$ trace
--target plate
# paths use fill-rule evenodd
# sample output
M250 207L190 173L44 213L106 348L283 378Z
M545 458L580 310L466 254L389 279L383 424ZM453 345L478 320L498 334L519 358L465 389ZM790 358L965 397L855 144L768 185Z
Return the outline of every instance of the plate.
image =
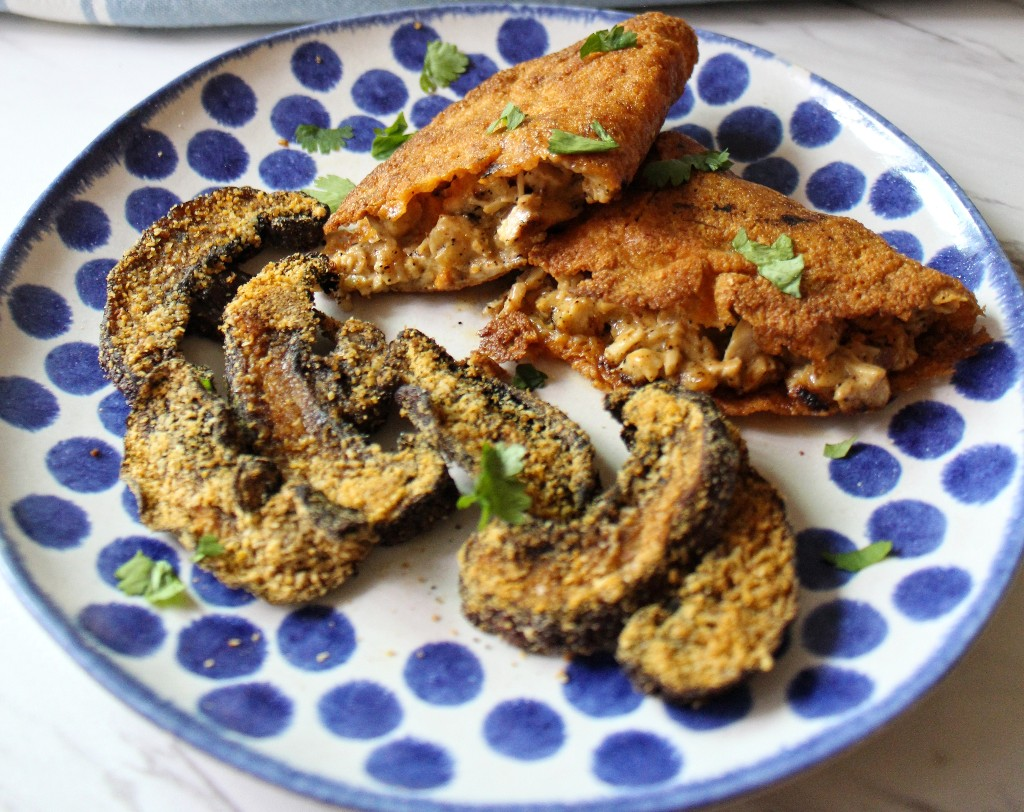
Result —
M357 178L369 170L371 133L403 111L414 129L493 71L570 43L623 18L618 13L561 7L481 5L403 12L300 28L253 42L191 71L118 120L68 168L28 214L0 257L0 535L4 573L41 622L90 673L147 717L211 754L279 785L324 800L359 809L681 809L721 800L792 775L855 743L902 711L945 674L984 624L1019 560L1022 544L1021 288L990 232L956 184L907 137L842 90L756 47L701 30L701 63L665 125L730 150L739 171L822 210L857 217L902 251L964 280L986 308L985 325L996 340L946 381L925 387L870 415L824 420L747 419L740 423L755 465L783 491L798 539L802 606L775 670L697 708L673 706L635 693L613 662L526 656L467 623L460 615L454 554L476 519L465 513L407 545L374 551L358 579L310 607L272 608L212 580L169 540L139 525L134 500L118 479L126 405L99 372L97 344L106 273L123 251L172 204L225 183L300 189L327 172ZM404 325L419 326L458 356L472 350L489 290L439 297L385 296L355 305L392 335ZM570 371L549 364L550 383L541 393L577 419L593 436L607 478L625 454L597 393ZM113 571L138 550L172 563L189 586L191 605L162 611L117 591ZM417 81L425 43L438 37L471 54L470 70L449 88L424 95ZM300 123L353 126L356 136L342 152L312 156L286 143ZM825 565L821 551L850 549L890 539L897 555L855 575ZM858 442L843 460L826 459L823 444L853 437Z

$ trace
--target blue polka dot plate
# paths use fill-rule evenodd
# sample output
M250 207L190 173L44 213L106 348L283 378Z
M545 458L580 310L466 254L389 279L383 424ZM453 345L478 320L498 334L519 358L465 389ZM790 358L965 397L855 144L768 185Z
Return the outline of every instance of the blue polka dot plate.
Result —
M701 64L667 121L710 145L728 146L740 172L817 207L859 218L904 252L958 277L977 293L995 341L944 381L900 398L878 413L825 421L753 419L741 423L756 465L783 490L798 537L802 609L774 671L695 709L637 695L612 662L527 656L474 629L460 616L454 553L476 518L456 517L420 540L375 552L354 583L303 609L274 608L217 583L170 541L139 525L134 502L117 477L127 407L98 369L97 344L106 273L123 251L172 204L224 183L301 189L328 172L357 179L369 170L371 133L403 111L414 129L493 71L570 43L621 18L616 13L551 7L483 5L398 13L307 27L262 39L194 69L116 122L61 176L31 211L0 257L0 526L3 569L42 622L96 678L148 717L204 750L286 788L357 809L691 809L791 775L856 742L904 709L945 674L982 626L1017 565L1022 543L1021 288L987 227L956 185L906 137L843 91L755 47L703 31ZM405 325L419 326L459 357L473 348L488 291L438 297L381 297L357 307L392 335ZM546 394L591 432L607 471L625 455L597 393L569 371L552 366ZM159 610L118 590L114 571L140 550L178 570L192 595L188 606ZM468 73L434 95L422 93L417 80L427 40L440 38L472 55ZM302 123L353 127L354 137L340 153L309 155L288 142ZM824 562L822 552L849 550L891 539L896 555L854 575ZM858 439L844 459L826 459L824 443Z

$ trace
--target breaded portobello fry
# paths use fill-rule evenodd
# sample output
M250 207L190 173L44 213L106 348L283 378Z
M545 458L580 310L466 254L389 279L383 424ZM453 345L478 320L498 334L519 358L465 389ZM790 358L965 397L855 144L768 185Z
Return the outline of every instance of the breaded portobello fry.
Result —
M283 478L274 462L248 452L229 406L208 388L209 374L180 358L170 358L143 377L127 425L121 474L137 498L141 520L153 530L170 532L190 551L203 536L212 536L225 548L222 554L205 557L200 564L229 586L244 589L272 603L295 603L317 598L349 578L378 537L361 513L336 506L308 484Z
M785 631L796 615L798 586L795 571L795 537L787 521L783 502L776 490L745 462L719 539L676 589L670 590L662 601L642 608L629 618L619 637L615 656L637 688L649 694L660 694L670 701L689 702L722 692L753 673L770 671Z
M182 203L147 228L108 275L106 303L101 327L100 362L108 376L129 401L134 399L142 378L161 362L177 354L180 342L187 331L215 338L223 306L245 278L237 266L265 246L278 246L293 250L308 250L323 243L322 229L330 210L312 198L297 192L265 192L246 187L227 187Z
M899 254L881 237L853 219L814 212L775 191L725 171L694 171L682 185L655 189L638 179L617 202L595 208L530 252L530 267L491 310L496 315L484 329L481 350L497 361L509 361L537 351L563 359L604 389L658 379L672 380L713 395L727 414L825 415L858 412L883 406L897 393L944 374L989 338L975 326L982 312L974 296L958 280ZM782 292L731 246L741 228L751 239L767 246L786 234L804 263L799 298ZM679 133L666 132L656 142L650 160L673 160L705 151L701 145Z
M387 290L438 291L458 289L493 279L521 265L529 248L553 225L571 218L589 203L611 201L633 176L662 125L670 105L680 97L698 56L695 32L680 19L652 11L626 21L622 27L637 34L637 46L580 58L580 42L561 51L501 70L440 113L362 181L338 208L327 224L328 251L339 270L341 292L375 293ZM592 138L596 120L620 146L601 153L556 155L547 147L554 129ZM509 102L519 106L526 116L520 127L489 130Z
M516 388L494 376L489 369L469 361L455 361L443 348L419 330L405 329L390 345L391 359L402 382L396 396L406 416L449 462L459 466L474 476L478 475L483 443L521 444L526 450L520 477L531 500L530 515L544 519L567 519L581 513L599 487L593 447L587 434L560 410L532 394Z
M638 389L612 392L606 405L623 424L623 437L631 452L613 486L596 499L581 516L564 522L531 520L516 527L495 519L468 539L459 553L460 585L464 614L476 625L532 652L584 654L612 650L624 622L632 613L665 593L673 569L690 567L712 541L733 493L741 455L729 429L708 397L664 384L654 384Z
M233 406L240 421L253 435L256 448L281 466L287 477L305 481L335 504L361 513L385 543L400 541L453 509L457 492L443 459L425 437L405 435L394 450L385 450L355 429L354 422L375 423L382 406L388 404L396 381L387 366L385 336L373 325L353 319L339 325L314 308L314 290L333 276L326 256L299 254L268 265L241 288L225 309L223 325L226 369ZM334 336L334 348L323 356L317 351L318 340Z

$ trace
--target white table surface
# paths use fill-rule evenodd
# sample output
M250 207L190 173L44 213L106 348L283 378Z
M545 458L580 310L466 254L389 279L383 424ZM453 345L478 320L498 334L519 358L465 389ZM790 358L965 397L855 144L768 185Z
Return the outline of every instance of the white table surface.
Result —
M1020 272L1024 262L1024 6L1022 0L873 0L845 3L752 1L671 8L693 24L757 44L830 80L878 111L920 144L966 190ZM142 718L93 681L38 625L7 586L0 583L0 810L43 812L60 809L111 812L223 812L227 810L294 812L335 809L267 784L211 758ZM948 677L917 705L856 748L784 784L719 807L718 812L786 812L1024 810L1024 634L1024 579L1019 574L990 623ZM5 241L37 197L82 148L127 109L193 65L270 30L265 28L153 31L75 27L0 14L0 242Z

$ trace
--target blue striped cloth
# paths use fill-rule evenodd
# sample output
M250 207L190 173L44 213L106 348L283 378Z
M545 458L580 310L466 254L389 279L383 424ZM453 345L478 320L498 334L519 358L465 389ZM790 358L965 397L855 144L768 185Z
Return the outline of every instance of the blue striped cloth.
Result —
M254 24L301 23L396 9L450 4L453 0L0 0L0 11L56 21L88 24L147 27L185 27ZM650 4L648 0L545 0L548 4L627 8Z

